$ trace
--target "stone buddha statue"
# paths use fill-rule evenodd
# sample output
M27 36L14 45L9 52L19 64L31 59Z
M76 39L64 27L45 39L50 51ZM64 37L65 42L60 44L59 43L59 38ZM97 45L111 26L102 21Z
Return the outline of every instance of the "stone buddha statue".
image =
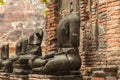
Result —
M13 63L17 58L16 56L12 57L13 58L9 58L9 44L4 44L6 45L2 45L1 48L1 54L0 67L0 72L8 73L12 73L13 69L12 65Z
M25 75L31 73L31 68L28 64L29 59L33 58L37 56L41 56L42 55L41 46L40 47L42 40L43 36L43 32L42 29L39 29L37 30L33 33L30 35L28 39L26 38L21 39L23 40L18 41L17 45L16 46L16 53L18 57L18 59L14 62L13 67L14 67L13 71L14 72L12 73Z
M78 51L79 42L79 38L80 32L79 34L80 26L80 21L79 17L76 13L72 13L68 15L61 20L58 26L57 31L57 36L58 44L59 48L57 53L54 51L52 51L43 56L36 57L29 60L29 64L32 69L33 74L34 73L49 74L60 74L64 73L68 74L72 71L79 71L79 69L81 65L81 59L79 55L79 49Z

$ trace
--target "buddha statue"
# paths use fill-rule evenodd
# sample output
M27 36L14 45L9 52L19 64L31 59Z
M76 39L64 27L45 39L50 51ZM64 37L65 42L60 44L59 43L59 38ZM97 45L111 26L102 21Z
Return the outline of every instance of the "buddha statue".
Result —
M39 29L37 30L28 37L30 38L23 38L22 40L18 41L18 43L16 45L16 54L18 57L18 58L13 64L13 69L14 67L13 72L15 74L22 75L26 75L30 73L31 73L31 68L28 64L29 59L30 59L37 56L41 56L42 55L41 46L40 47L42 40L43 36L43 32L42 29Z
M1 54L0 67L0 72L7 73L12 73L13 69L12 65L13 63L18 57L14 56L14 57L9 58L9 44L4 44L6 45L2 45L1 48Z
M29 60L29 65L32 69L33 74L34 73L49 74L69 74L73 71L79 71L79 69L81 65L81 59L79 55L79 51L78 48L79 44L79 40L80 32L79 34L80 26L80 21L79 17L76 13L72 13L68 15L62 19L58 25L57 29L57 33L58 47L59 47L58 52L53 51L49 52L45 55L43 56L35 57Z

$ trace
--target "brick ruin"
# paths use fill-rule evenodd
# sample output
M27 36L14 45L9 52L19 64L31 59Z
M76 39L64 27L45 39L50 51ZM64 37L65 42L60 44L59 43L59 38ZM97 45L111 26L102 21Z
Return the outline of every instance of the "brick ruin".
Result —
M107 70L111 72L111 74L107 74L107 76L113 76L119 79L120 79L120 73L119 68L120 70L119 61L119 57L120 51L119 53L120 47L120 41L119 43L120 37L120 31L119 23L120 5L120 1L116 0L80 0L80 13L81 19L80 17L81 23L81 35L80 54L82 58L83 64L81 68L82 72L83 70L83 76L84 74L87 78L88 77L90 76L89 69L95 68L95 67L99 68L98 67L105 71ZM118 70L115 69L117 68ZM113 80L115 79L110 79ZM117 75L114 75L115 74Z
M107 77L110 76L114 77L115 80L118 79L120 79L120 71L119 60L120 40L119 42L120 36L119 18L120 10L120 1L116 0L75 0L71 0L71 2L79 2L80 18L80 29L81 36L80 34L80 45L79 49L80 51L80 55L82 59L82 63L81 72L83 76L83 78L87 80L91 79L92 73L92 71L103 71L106 73L110 73L106 75ZM58 11L54 10L53 9L54 15L54 17L51 16L53 15L49 15L48 21L48 23L52 21L53 20L58 21L58 15L56 15L54 14ZM66 11L61 12L61 8L60 7L59 16L62 12L63 15L70 12L68 8ZM58 22L53 22L54 23L50 25L53 29L52 25L54 25ZM61 0L63 2L61 5L67 2L65 1ZM49 29L50 24L47 26ZM48 7L51 9L53 8ZM111 78L112 80L114 79L112 78ZM60 16L59 19L60 21ZM109 77L108 80L110 79ZM53 6L55 6L54 4ZM47 13L49 14L49 12ZM54 32L53 34L55 34ZM52 41L51 39L50 41Z
M45 30L46 28L46 36L47 34L46 38L47 36L46 41L46 46L49 46L47 47L46 48L46 53L50 52L48 51L53 51L51 50L57 51L58 47L57 49L57 42L56 35L57 37L56 32L57 26L59 18L58 8L58 4L59 3L55 2L48 0L48 7L47 20L47 24Z
M120 53L120 26L119 28L120 20L120 1L118 0L70 0L74 2L75 1L79 2L80 20L80 45L79 49L80 51L80 55L82 59L82 65L80 70L83 77L83 80L120 80L120 61L119 63L120 57L119 59ZM46 52L53 50L57 50L57 47L56 42L57 44L56 37L56 28L60 18L59 14L61 14L58 9L55 9L59 7L58 3L52 3L52 0L48 0L48 9L47 22L46 31L48 36L47 37L46 42L48 47L46 47ZM69 13L69 11L66 11L62 13L63 15L67 13ZM63 1L65 0L61 0Z

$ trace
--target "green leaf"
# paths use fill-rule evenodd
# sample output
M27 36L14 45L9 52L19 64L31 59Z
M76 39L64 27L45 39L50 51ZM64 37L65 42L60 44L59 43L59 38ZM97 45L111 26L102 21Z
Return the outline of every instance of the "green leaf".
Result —
M40 2L44 2L46 5L47 1L48 0L40 0Z
M42 13L44 13L44 17L48 16L47 15L47 10L43 10L45 11Z

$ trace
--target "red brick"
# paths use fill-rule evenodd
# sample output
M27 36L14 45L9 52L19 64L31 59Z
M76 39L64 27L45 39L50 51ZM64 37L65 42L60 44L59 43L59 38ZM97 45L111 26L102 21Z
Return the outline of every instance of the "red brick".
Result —
M107 2L109 3L114 2L116 2L116 0L108 0Z
M116 11L112 12L112 11L108 14L111 16L116 15L114 16L119 16L120 12L118 11Z
M99 9L98 12L99 14L103 12L107 11L106 8L101 8L103 9Z
M105 78L92 78L92 80L105 80Z
M108 3L108 7L115 6L119 6L120 5L120 1L118 1L114 2Z

